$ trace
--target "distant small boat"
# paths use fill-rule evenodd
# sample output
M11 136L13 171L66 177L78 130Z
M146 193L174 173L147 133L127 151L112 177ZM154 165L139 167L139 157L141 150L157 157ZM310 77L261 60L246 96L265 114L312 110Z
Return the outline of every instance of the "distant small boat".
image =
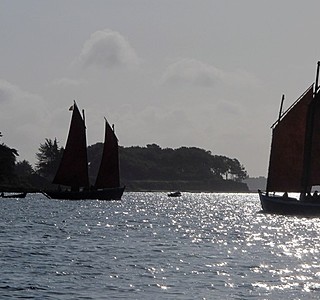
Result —
M259 195L262 208L264 212L288 215L320 215L320 198L316 193L311 196L312 187L320 185L320 99L319 74L320 62L318 62L316 76L316 80L286 112L282 113L282 108L284 97L283 95L278 119L272 127L272 140L266 192L259 191ZM288 196L288 192L300 193L299 199ZM282 192L282 196L276 195L275 192Z
M170 193L166 196L171 197L180 197L181 196L181 192L179 191L174 192Z
M5 195L4 193L1 193L1 197L4 198L25 198L27 194L26 192L22 193L14 194L9 194Z
M104 200L121 200L125 187L120 187L118 148L118 140L113 129L105 119L105 137L102 158L98 174L94 186L90 186L88 172L87 146L86 139L86 128L84 114L81 115L75 101L70 110L72 110L72 117L68 137L59 168L53 180L54 184L71 187L69 190L63 190L60 188L55 191L44 191L43 194L52 199L79 200L91 199Z

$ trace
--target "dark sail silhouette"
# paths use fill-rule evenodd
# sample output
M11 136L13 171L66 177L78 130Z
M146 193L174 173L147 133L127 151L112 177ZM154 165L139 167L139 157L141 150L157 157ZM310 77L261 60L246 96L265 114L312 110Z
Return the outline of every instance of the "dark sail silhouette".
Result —
M105 121L105 135L103 152L100 166L96 180L95 186L97 189L106 188L112 188L120 186L119 165L118 152L118 140L113 130L110 126L106 119Z
M70 126L69 132L66 144L60 164L57 172L53 181L54 184L59 184L68 186L72 187L72 190L79 190L80 187L89 187L88 166L87 153L86 130L84 121L75 102L71 109L73 110Z
M311 192L313 186L320 185L320 102L319 87L318 83L320 62L318 62L315 84L311 85L302 95L283 115L280 108L279 120L273 125L273 131L268 174L267 189L265 193L259 191L260 201L264 211L274 213L287 214L320 215L320 197L315 193L312 197ZM287 192L296 192L300 193L299 199L288 196ZM282 196L274 194L270 195L271 192L285 192Z
M276 123L273 129L273 133L270 157L268 178L267 183L267 191L276 191L299 192L302 190L302 183L303 169L307 119L308 109L313 97L313 90L311 86L295 103L284 115L280 121Z
M118 148L118 140L114 132L106 120L104 148L100 167L95 186L90 188L88 173L87 146L86 139L86 129L84 119L81 115L75 101L72 110L72 115L69 132L66 145L60 165L52 183L70 187L70 190L66 190L48 191L43 193L50 198L57 199L79 200L84 199L115 200L120 200L124 191L125 187L120 187L119 165Z

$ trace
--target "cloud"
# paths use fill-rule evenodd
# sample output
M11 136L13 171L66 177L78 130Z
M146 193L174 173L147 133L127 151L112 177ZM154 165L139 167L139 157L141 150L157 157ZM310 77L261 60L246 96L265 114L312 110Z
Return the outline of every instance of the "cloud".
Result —
M24 98L34 96L36 96L26 91L24 91L19 87L17 85L13 84L6 80L2 79L0 79L0 90L1 96L0 101L12 101L18 97L22 97Z
M72 86L75 87L80 86L82 83L82 81L69 78L59 78L61 79L57 79L50 83L49 85L55 86L68 87Z
M161 84L168 84L177 85L184 84L202 87L213 87L218 84L231 85L238 87L256 86L260 85L259 80L252 74L246 71L242 70L238 70L230 72L220 69L212 65L208 64L195 59L186 58L180 59L168 66L163 75L161 79Z
M0 104L1 102L0 119L2 121L9 120L11 124L14 124L11 129L16 130L20 126L30 123L31 124L39 125L38 121L44 118L45 107L45 103L39 95L33 94L23 90L19 87L5 80L0 79Z
M18 92L18 89L13 85L7 81L5 80L0 79L0 103L4 103L9 102L11 101L14 94Z
M224 75L221 71L213 66L205 64L203 62L193 59L179 59L179 60L168 66L162 77L161 83L168 83L179 84L183 83L192 84L198 86L210 87L214 85L218 81L222 79Z
M115 31L109 29L105 29L94 32L86 42L85 42L80 55L78 59L84 67L94 66L104 68L114 68L122 66L134 65L138 63L138 58L135 51L126 39L119 33Z
M118 122L120 143L127 145L145 145L151 143L156 143L160 145L178 145L190 136L195 136L191 130L189 118L186 112L181 109L173 109L169 107L165 107L147 106L137 112L133 106L129 105L122 108L122 113ZM125 136L121 135L120 132L126 132Z
M224 115L238 116L242 114L242 109L240 105L239 107L239 103L235 103L228 101L220 101L217 105L216 109L216 113L220 114L226 116Z
M225 77L228 81L231 84L235 87L261 87L262 83L260 79L258 78L253 74L245 70L235 70L233 71L228 73L227 72Z
M0 101L1 105L0 116L0 130L3 135L0 142L3 142L9 146L17 149L20 154L20 158L27 159L31 162L34 158L35 148L45 136L45 132L47 118L45 101L39 96L23 90L19 87L5 80L0 79Z

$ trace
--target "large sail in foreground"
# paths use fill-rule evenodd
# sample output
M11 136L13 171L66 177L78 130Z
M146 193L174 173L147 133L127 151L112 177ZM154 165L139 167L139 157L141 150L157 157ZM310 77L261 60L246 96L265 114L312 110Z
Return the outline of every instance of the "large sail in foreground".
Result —
M86 134L86 130L84 121L80 113L76 103L74 103L72 117L68 136L62 159L59 168L53 181L54 184L59 184L72 187L73 190L77 190L81 187L89 187L88 168L87 151Z
M118 140L114 132L114 131L106 120L105 123L105 133L104 146L103 151L102 158L98 174L96 179L95 188L99 189L104 188L112 188L120 186L119 171L118 146Z
M273 133L270 157L269 169L267 187L267 191L276 191L301 192L303 188L304 164L305 155L306 127L309 108L313 98L313 86L311 86L297 101L293 107L287 111L281 120L276 125L273 129ZM319 138L320 131L316 134Z
M264 212L275 214L291 215L320 216L320 196L316 191L311 195L313 186L320 185L320 92L319 84L320 68L320 61L318 60L315 83L281 116L282 104L280 109L279 120L273 128L273 134L271 147L267 188L267 192L258 191L262 208ZM296 197L288 192L299 192L301 196ZM275 192L284 192L281 196Z

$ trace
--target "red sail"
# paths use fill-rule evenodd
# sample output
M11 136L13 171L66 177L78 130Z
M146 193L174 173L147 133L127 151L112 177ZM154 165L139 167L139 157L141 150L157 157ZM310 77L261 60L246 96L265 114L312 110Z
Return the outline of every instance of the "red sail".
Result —
M311 86L291 108L285 114L273 129L273 133L270 158L267 188L268 191L277 191L298 192L302 191L302 178L304 175L304 158L306 129L308 110L310 104L313 98L313 90ZM319 141L319 130L318 135L318 145Z
M112 188L120 186L119 171L118 145L118 141L116 136L114 132L106 120L105 136L103 153L101 162L98 174L95 185L96 189L105 188Z
M80 113L76 103L74 103L73 108L73 112L68 136L66 145L60 165L56 175L52 183L70 186L74 189L79 189L79 187L89 187L88 168L87 153L86 134L86 130L84 121Z

